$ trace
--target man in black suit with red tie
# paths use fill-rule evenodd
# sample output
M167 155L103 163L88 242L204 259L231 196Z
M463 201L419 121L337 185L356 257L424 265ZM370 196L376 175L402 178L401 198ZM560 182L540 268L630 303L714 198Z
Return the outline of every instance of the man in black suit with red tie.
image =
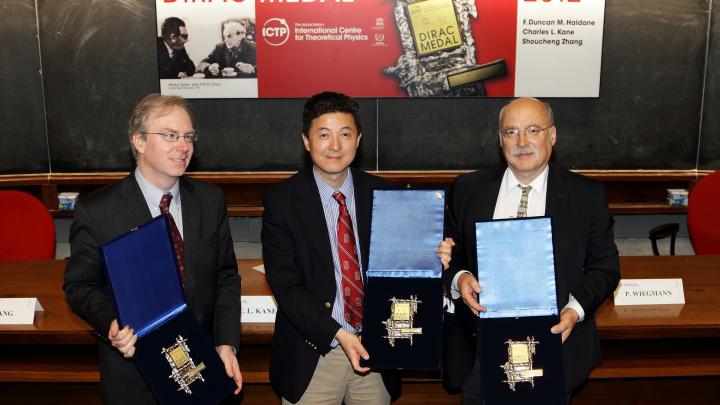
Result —
M313 165L270 189L264 196L264 210L261 239L267 281L278 303L270 367L270 381L284 404L310 404L383 405L399 395L400 382L397 374L372 372L359 364L360 358L371 356L361 344L359 327L362 308L364 272L367 268L373 189L390 187L390 183L380 178L349 167L354 160L361 137L359 106L353 99L338 93L326 92L315 95L306 102L303 114L302 140ZM445 267L450 258L451 242L440 243L437 253Z
M499 118L499 140L507 165L458 176L452 190L446 220L446 236L453 238L456 244L450 268L445 274L446 286L455 300L455 314L446 316L444 375L445 386L463 389L463 404L483 404L481 368L476 360L480 355L475 335L478 327L478 313L487 309L482 306L482 288L477 279L477 255L475 235L475 222L516 217L549 216L552 222L559 323L552 327L551 333L562 334L564 354L565 386L569 401L572 390L582 383L600 360L600 350L594 318L595 310L615 288L620 278L619 260L613 234L613 219L609 213L605 194L601 183L571 172L549 162L557 132L552 110L549 105L533 98L521 98L512 101L501 110Z
M192 156L197 138L187 104L182 98L152 94L140 101L131 114L128 132L137 167L128 176L81 199L75 206L75 216L70 231L71 254L66 267L64 289L70 309L93 327L98 336L102 400L108 404L152 404L156 401L130 358L134 355L137 339L131 326L118 324L108 282L105 276L99 254L99 246L149 221L162 213L170 213L183 244L184 254L177 262L184 275L183 289L187 304L215 346L229 378L234 378L239 393L242 383L236 352L239 344L240 322L240 283L222 190L216 186L183 176Z

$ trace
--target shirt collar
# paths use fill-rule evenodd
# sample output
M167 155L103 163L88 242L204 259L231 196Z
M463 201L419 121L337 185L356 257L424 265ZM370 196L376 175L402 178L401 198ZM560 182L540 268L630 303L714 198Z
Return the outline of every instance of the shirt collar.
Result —
M337 189L334 188L321 179L313 166L313 175L318 188L320 192L321 199L324 206L331 199L334 201L332 194L337 191L341 192L346 198L348 200L354 197L354 188L352 175L352 171L347 167L347 175L342 185Z
M162 41L166 48L170 57L172 58L173 54L174 54L175 50L168 45L163 38L163 41Z
M545 168L543 170L529 185L532 186L531 192L536 191L544 195L546 190L547 184L547 180L549 169L549 165L546 164ZM518 185L522 186L526 186L526 184L522 184L516 177L509 166L505 172L505 177L506 191L510 192L509 191L518 187Z
M179 203L179 178L168 191L164 190L157 187L145 178L137 167L134 172L135 178L138 183L147 202L150 206L159 207L160 202L163 195L168 192L172 195L173 199L171 200L171 204L175 203Z
M235 50L239 52L241 51L242 44L242 40L238 45L239 46L233 47L230 46L226 43L224 43L226 49L231 50L229 51Z

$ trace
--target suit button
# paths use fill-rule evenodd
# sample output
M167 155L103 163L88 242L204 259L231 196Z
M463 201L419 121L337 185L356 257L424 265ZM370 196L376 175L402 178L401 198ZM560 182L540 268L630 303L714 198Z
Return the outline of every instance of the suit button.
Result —
M332 306L330 302L325 302L324 305L326 309L330 309Z

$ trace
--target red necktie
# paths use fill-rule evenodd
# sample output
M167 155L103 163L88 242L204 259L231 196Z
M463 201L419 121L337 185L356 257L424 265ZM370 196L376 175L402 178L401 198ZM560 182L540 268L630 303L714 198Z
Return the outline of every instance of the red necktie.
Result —
M163 195L159 206L162 214L167 215L170 225L172 238L175 251L179 274L183 285L185 280L184 255L184 243L173 217L169 212L169 205L172 198L172 194L168 193Z
M344 195L339 192L334 192L333 197L340 205L337 230L338 250L342 276L342 282L341 284L343 292L345 320L358 332L361 328L362 324L363 302L364 293L353 228L351 219L348 212Z

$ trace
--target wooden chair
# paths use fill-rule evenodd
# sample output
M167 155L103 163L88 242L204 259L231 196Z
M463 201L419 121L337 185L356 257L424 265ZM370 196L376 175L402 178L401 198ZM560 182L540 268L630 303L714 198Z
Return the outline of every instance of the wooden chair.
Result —
M657 226L653 228L649 231L649 239L651 240L652 248L653 252L656 257L660 255L658 248L657 241L665 238L670 236L670 255L675 256L675 247L676 237L679 230L679 223L668 223Z

